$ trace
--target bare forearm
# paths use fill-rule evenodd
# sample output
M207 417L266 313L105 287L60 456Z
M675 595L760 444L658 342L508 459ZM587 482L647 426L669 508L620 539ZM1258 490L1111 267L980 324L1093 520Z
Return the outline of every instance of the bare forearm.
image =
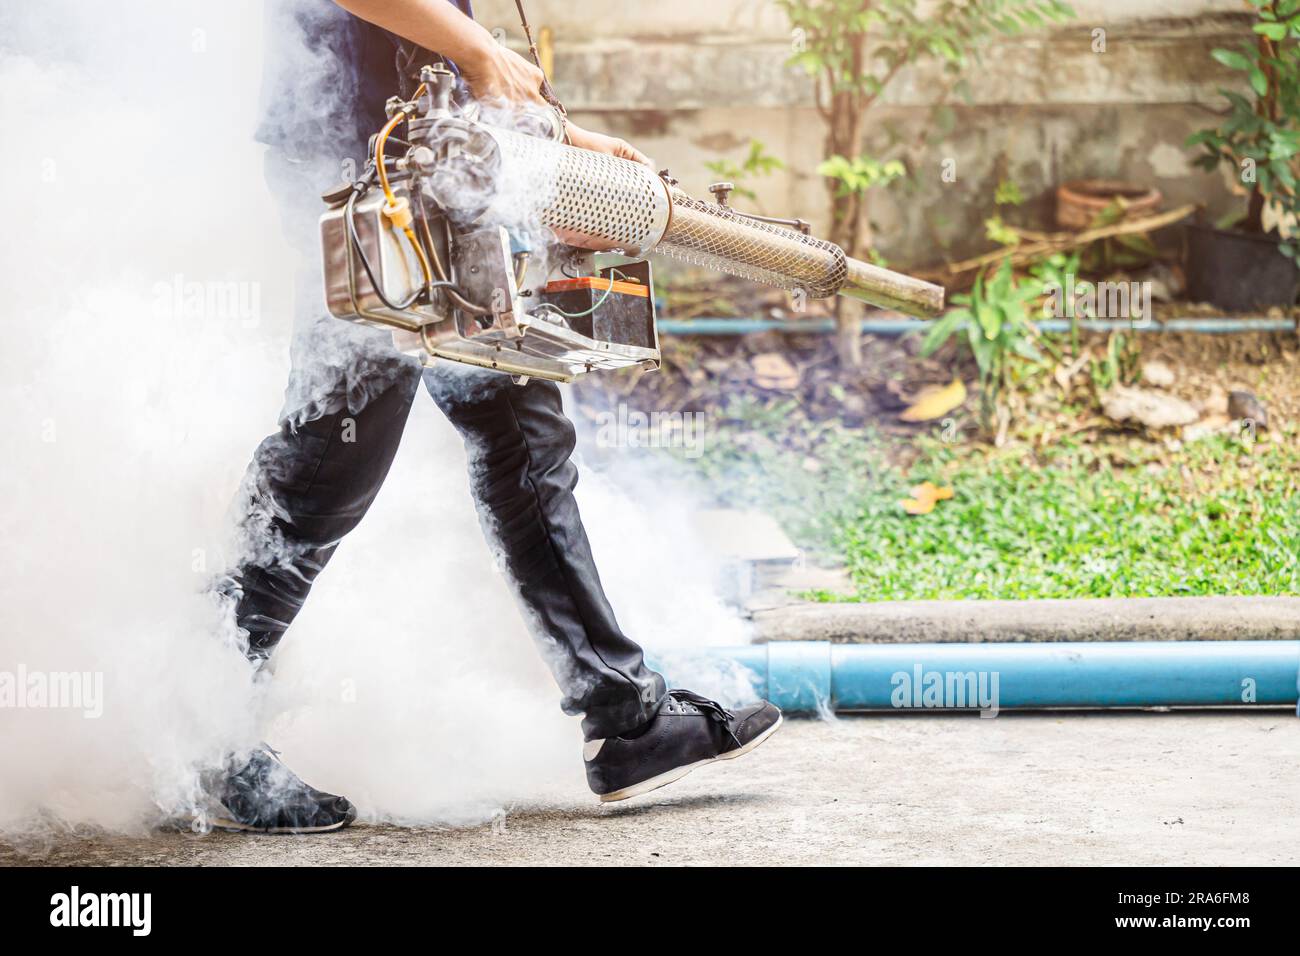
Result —
M356 16L418 45L446 56L456 64L473 94L482 99L524 104L546 105L539 91L545 78L539 68L495 41L489 32L445 0L334 0L337 4ZM620 139L586 131L570 123L569 140L576 146L649 164L647 157Z
M540 93L543 77L540 70L494 40L490 33L445 0L334 0L342 7L357 16L420 46L446 56L456 64L473 94L480 98L542 105L544 101Z
M334 0L338 5L355 15L425 48L443 54L463 68L474 68L492 57L497 44L489 32L446 0Z

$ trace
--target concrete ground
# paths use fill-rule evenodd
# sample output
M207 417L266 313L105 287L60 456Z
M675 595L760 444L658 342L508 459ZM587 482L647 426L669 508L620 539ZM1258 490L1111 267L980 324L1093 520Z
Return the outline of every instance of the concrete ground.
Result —
M67 842L36 858L0 846L0 864L351 865L488 864L1295 864L1300 861L1300 830L1286 823L1300 817L1300 723L1292 711L1004 714L994 719L947 715L846 716L830 722L795 720L751 756L699 770L682 781L646 797L606 806L576 796L571 805L516 809L494 824L458 829L358 825L339 834L315 837L254 837L230 834L159 833L147 839L95 838Z

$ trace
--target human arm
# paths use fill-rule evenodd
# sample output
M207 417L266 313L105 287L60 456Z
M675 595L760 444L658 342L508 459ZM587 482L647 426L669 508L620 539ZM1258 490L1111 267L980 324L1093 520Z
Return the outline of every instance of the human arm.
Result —
M472 93L479 99L501 98L511 102L546 105L540 91L545 76L539 68L497 42L487 30L446 0L334 0L338 5L358 17L421 46L444 55L456 64Z
M501 98L511 102L546 105L540 91L545 78L540 69L495 40L489 32L446 0L334 0L337 4L356 16L428 49L435 50L455 62L472 93L480 99ZM646 156L622 139L586 130L566 120L568 139L574 146L651 165Z

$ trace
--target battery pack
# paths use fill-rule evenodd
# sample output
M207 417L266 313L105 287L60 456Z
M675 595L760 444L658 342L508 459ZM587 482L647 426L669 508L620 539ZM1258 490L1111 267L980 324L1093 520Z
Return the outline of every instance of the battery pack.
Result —
M643 280L632 265L602 270L598 275L562 279L550 282L540 290L537 313L551 321L560 321L575 332L595 340L643 348L657 348L654 321L654 307L647 274Z

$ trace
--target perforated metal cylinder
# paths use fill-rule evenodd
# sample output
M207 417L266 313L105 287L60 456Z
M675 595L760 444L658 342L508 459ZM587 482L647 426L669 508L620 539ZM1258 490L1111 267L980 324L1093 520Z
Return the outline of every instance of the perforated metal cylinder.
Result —
M673 208L670 225L656 251L701 266L781 288L804 291L813 299L834 296L844 282L847 274L846 257L837 245L786 228L741 216L726 207L692 198L678 190L672 192Z
M849 258L837 245L782 226L751 219L724 206L690 197L638 163L483 124L454 121L438 125L429 137L432 145L442 138L458 139L453 149L442 148L443 157L428 181L443 208L482 211L486 220L513 227L545 226L566 244L593 250L619 250L636 257L654 251L705 268L819 298L842 294L917 316L936 315L943 307L943 288Z
M529 225L529 218L551 230L564 243L596 251L619 250L633 256L645 254L661 240L669 220L669 198L666 183L642 164L507 130L482 125L476 127L491 139L498 168L487 217L508 224Z

